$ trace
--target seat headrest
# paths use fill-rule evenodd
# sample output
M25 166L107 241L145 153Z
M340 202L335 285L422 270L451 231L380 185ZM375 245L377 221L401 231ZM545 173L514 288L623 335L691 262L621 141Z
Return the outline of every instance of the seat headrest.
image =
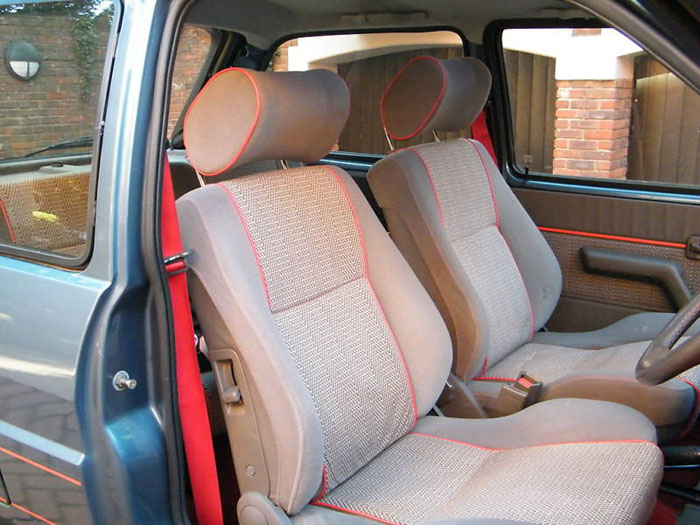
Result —
M383 95L380 105L381 120L388 135L395 140L406 140L418 135L422 130L451 131L458 131L467 127L474 121L483 108L487 100L491 85L491 76L487 67L476 58L465 58L442 60L427 56L421 56L409 61L396 75L388 85Z
M239 68L229 68L213 76L198 94L187 111L183 127L183 138L190 163L200 174L208 176L218 175L234 167L254 161L280 159L313 163L328 153L337 141L348 117L349 105L349 92L341 76L326 70L315 70L304 72L262 72Z

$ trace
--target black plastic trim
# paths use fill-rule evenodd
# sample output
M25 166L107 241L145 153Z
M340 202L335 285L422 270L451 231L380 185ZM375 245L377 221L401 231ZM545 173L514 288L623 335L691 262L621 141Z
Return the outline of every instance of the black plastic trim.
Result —
M637 280L651 280L661 284L677 309L683 308L692 298L692 293L683 277L683 269L678 262L658 257L638 255L597 248L583 247L580 252L584 267L587 271L607 275L631 278Z

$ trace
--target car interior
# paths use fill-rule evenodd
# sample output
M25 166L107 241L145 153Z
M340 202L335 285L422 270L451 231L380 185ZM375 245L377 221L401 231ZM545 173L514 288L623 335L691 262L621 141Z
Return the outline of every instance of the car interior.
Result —
M199 0L191 3L178 23L170 76L163 185L173 190L183 257L167 260L187 283L197 350L196 370L203 390L218 476L215 485L225 523L257 524L426 523L688 524L700 522L700 321L699 94L674 61L653 48L653 39L625 28L605 5L598 14L564 0L396 0L311 2L304 0ZM81 207L93 193L88 155L77 154L5 164L0 182L0 240L67 258L86 252L88 222ZM184 436L192 488L187 493L191 516L198 515L193 466Z

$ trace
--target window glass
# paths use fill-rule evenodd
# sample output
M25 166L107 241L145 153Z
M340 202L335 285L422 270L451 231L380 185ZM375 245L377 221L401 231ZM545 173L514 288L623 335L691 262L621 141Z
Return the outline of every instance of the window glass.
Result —
M457 34L449 31L421 32L378 33L305 37L288 41L277 50L272 61L272 69L276 71L302 71L321 68L337 72L347 83L351 96L350 113L347 124L339 139L336 149L353 152L376 154L386 154L389 149L379 115L379 105L384 89L400 68L412 58L423 55L433 56L437 58L454 58L463 56L463 42ZM401 147L433 140L431 134L422 134L408 141L399 142L397 146ZM465 136L467 132L465 123L465 132L445 134L451 137Z
M80 0L71 2L26 3L0 7L0 48L3 59L0 63L0 201L0 243L18 246L80 258L86 252L92 147L98 120L99 91L105 62L106 49L114 14L113 4L100 0Z
M611 28L531 28L504 30L502 39L513 125L516 162L519 168L534 173L549 173L568 176L687 185L700 185L700 96L657 61L625 36Z
M187 103L197 82L204 70L209 64L214 47L214 40L211 30L190 24L185 24L179 38L175 63L173 72L168 124L168 137L172 138Z

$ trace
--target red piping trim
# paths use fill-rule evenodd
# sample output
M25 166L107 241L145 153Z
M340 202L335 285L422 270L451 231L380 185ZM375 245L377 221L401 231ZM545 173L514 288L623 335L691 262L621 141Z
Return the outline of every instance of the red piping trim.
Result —
M315 502L314 505L325 507L351 514L363 517L382 523L390 525L400 525L395 522L387 521L369 514L354 510L345 508L327 503L321 502Z
M269 308L271 305L269 290L264 271L257 248L251 234L246 220L232 191L224 185L218 182L217 186L223 188L228 196L230 201L239 217L252 250L260 276L265 293L267 303Z
M6 223L10 238L11 242L14 244L16 243L16 239L14 233L10 220L3 202L1 200L0 202L0 209L4 218L5 223Z
M545 447L548 446L586 444L604 444L608 443L625 444L633 444L637 443L649 444L658 448L657 444L644 440L605 440L601 441L589 441L573 442L551 443L530 446L525 448ZM395 525L395 522L387 521L369 514L345 508L327 503L315 501L312 504L325 507L368 518L386 524ZM440 440L471 447L487 451L492 451L496 452L500 451L511 450L507 449L491 448L451 439L417 432L413 432L412 434Z
M395 140L407 140L414 137L422 131L437 109L444 95L446 88L446 76L444 67L440 61L433 57L427 56L419 56L406 63L393 78L387 86L383 93L380 103L380 118L383 126L389 136ZM409 135L402 137L395 136L390 132L386 123L384 107L386 97L393 85L404 72L408 68L414 63L421 60L428 60L437 64L440 70L442 82L441 88L433 105L423 120L416 129Z
M15 508L33 517L49 525L57 525L56 523L49 520L40 515L35 513L24 507L18 504L14 503L10 503L9 506ZM8 501L4 498L0 497L1 502L7 505Z
M489 185L493 205L495 214L495 219L496 227L500 230L500 223L499 212L492 180L484 159L475 142L467 139L463 139L473 147L480 160ZM534 337L536 324L534 310L528 289L515 257L510 248L507 242L504 243L516 268L526 294L531 320L530 340Z
M472 380L479 381L488 381L509 382L515 382L516 378L499 377L487 376L479 376L475 378Z
M37 462L22 456L3 447L0 447L0 451L16 459L26 463L42 470L48 473L58 477L73 484L77 486L82 486L82 483L76 479L61 473L49 467L47 467Z
M482 377L485 372L487 371L488 367L488 358L487 355L484 359L483 365L477 373L475 377L476 378Z
M630 237L606 234L595 233L564 229L553 228L549 227L538 226L539 231L574 235L587 237L621 241L642 244L654 245L674 248L685 249L687 245L680 243L645 239Z
M496 200L492 181L484 160L478 148L474 142L466 139L461 139L470 144L479 157L481 163L488 182L493 205L495 216L495 224L500 230L500 221L499 212Z
M327 472L326 467L327 466L323 465L322 474L322 487L320 492L319 495L314 498L310 503L314 504L325 496L327 491Z
M600 440L596 441L578 441L554 443L547 443L536 445L530 445L526 447L512 447L515 448L535 448L552 446L565 445L590 444L608 444L612 443L621 444L649 444L659 448L656 444L646 440ZM489 451L498 451L513 450L511 449L486 447L452 439L423 433L413 432L413 434L445 441Z
M378 307L383 320L388 330L397 349L410 391L413 410L413 420L414 426L417 421L417 404L413 384L406 363L404 355L392 328L388 321L386 314L382 305L377 296L369 276L367 252L363 234L355 208L351 200L347 190L340 177L330 166L323 165L324 168L333 174L343 193L350 208L360 241L363 254L364 270L364 277L368 284L373 297Z
M206 172L198 169L199 173L204 176L216 176L230 169L240 158L247 147L258 124L261 113L261 99L260 92L256 83L250 73L245 69L236 67L232 67L220 71L210 78L209 80L196 96L186 112L183 124L183 143L187 149L187 132L188 128L187 124L190 113L201 95L206 89L218 76L231 71L237 71L243 74L251 83L254 89L256 100L256 109L254 119L251 127L239 150L227 166L214 172Z
M445 228L446 226L446 222L443 210L433 178L432 173L429 167L424 159L420 153L411 147L410 147L405 149L411 152L416 155L424 167L428 176L428 179L433 192L434 197L438 208L438 213L442 223Z
M678 439L685 437L690 431L694 425L700 411L700 388L693 382L683 378L678 377L679 380L689 385L693 389L694 393L694 404L693 409L684 429L680 435Z

